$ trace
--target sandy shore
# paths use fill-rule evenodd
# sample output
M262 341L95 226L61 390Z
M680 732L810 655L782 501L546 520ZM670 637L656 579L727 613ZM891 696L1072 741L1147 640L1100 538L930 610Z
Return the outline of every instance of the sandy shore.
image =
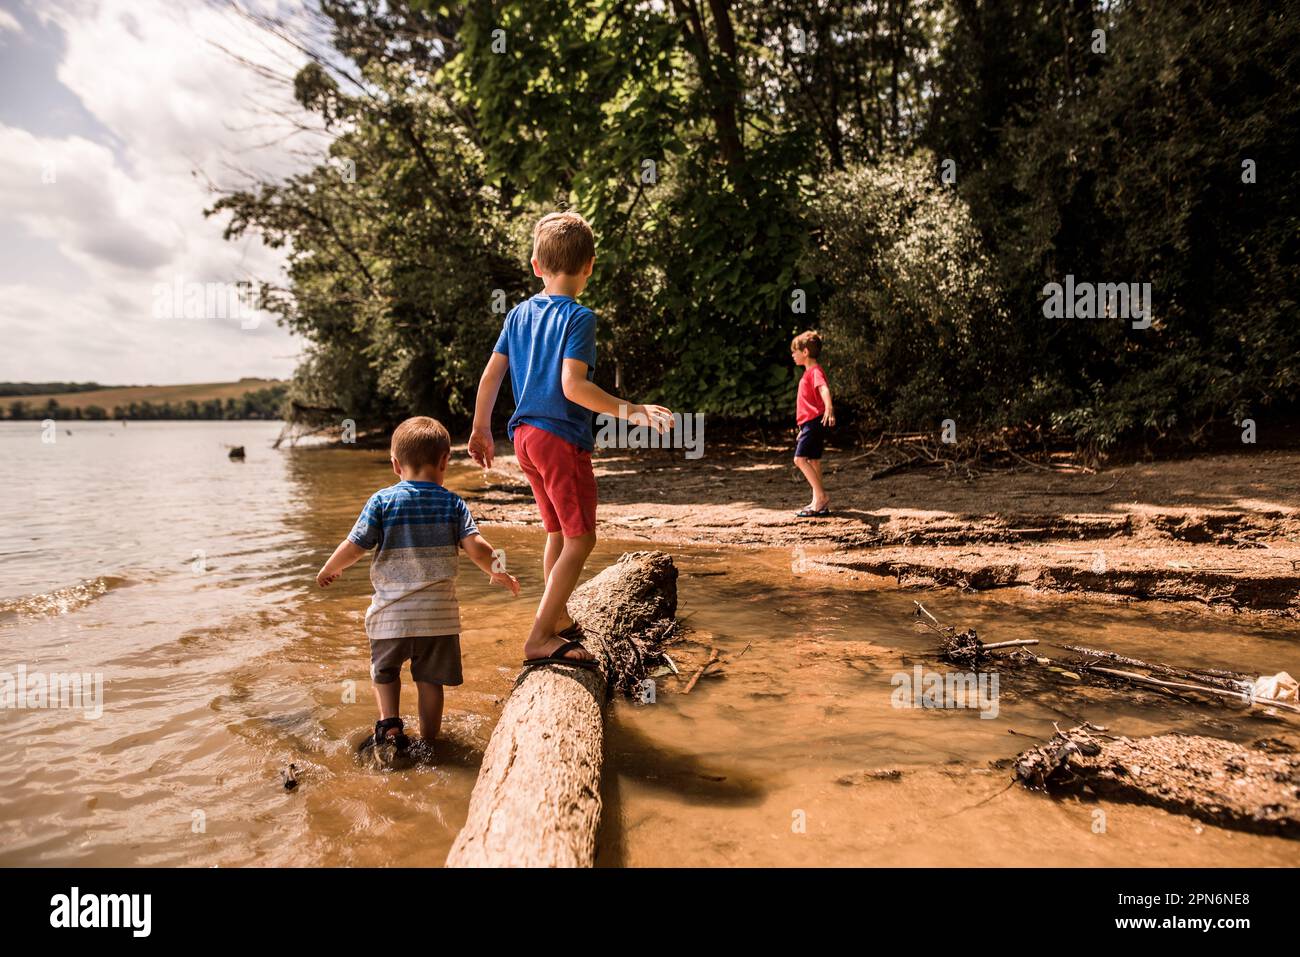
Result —
M1092 474L1025 467L964 478L935 469L902 472L873 480L871 457L833 451L824 459L832 516L798 520L793 513L809 501L808 487L792 465L789 449L711 445L705 457L689 462L680 450L599 450L594 458L600 489L600 534L605 538L672 544L791 548L792 559L842 573L886 577L906 586L948 586L979 589L1010 587L1196 603L1211 609L1300 617L1300 451L1256 451L1116 467ZM539 524L531 493L505 441L473 509L486 523Z

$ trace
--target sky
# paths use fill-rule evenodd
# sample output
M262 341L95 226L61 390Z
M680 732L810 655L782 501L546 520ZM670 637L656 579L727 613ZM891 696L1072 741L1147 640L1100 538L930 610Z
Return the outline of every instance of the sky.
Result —
M232 53L289 77L306 57L243 16L230 0L0 0L0 381L95 381L106 384L158 384L229 381L248 376L283 378L292 373L303 344L269 316L241 306L236 283L253 280L283 281L283 251L266 248L254 237L223 240L224 218L202 216L222 189L248 185L250 176L281 179L323 153L328 141L310 130L285 138L293 126L270 110L314 126L293 103L289 88L232 59ZM285 0L239 0L243 10L297 22L302 10Z

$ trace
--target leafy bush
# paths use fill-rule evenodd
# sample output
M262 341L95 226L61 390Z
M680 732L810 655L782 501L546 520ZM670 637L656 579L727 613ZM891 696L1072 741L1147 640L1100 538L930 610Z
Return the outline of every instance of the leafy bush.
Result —
M855 167L829 177L811 212L820 234L807 265L829 289L818 315L824 340L823 358L838 394L857 406L871 424L913 430L936 429L945 417L975 426L1000 408L1004 396L1021 386L1005 363L1014 339L990 263L968 209L951 188L940 184L936 159L926 151L914 155L889 158L876 165Z

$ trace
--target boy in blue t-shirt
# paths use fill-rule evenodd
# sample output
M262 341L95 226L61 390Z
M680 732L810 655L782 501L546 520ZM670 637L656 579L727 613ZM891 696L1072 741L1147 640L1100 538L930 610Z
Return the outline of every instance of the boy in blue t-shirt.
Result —
M404 420L393 433L390 450L391 466L402 481L372 494L350 533L317 574L317 584L326 588L371 548L377 549L370 568L374 594L364 620L371 647L371 675L380 716L372 741L390 741L401 751L409 745L399 713L401 668L408 659L417 688L421 736L431 746L440 728L445 686L462 684L459 637L461 631L455 584L459 547L496 583L518 595L519 585L515 577L493 568L493 548L482 538L463 500L442 486L450 452L450 434L436 419L420 416Z
M596 664L566 606L595 542L597 490L592 464L592 412L611 415L663 432L672 425L671 412L661 406L630 404L606 392L592 381L596 355L594 314L575 300L585 287L594 266L594 236L588 223L574 212L543 216L534 229L533 270L544 282L544 290L511 310L481 378L468 450L475 463L490 468L495 453L490 419L501 385L508 371L517 407L507 427L519 463L530 483L547 535L543 561L545 591L524 647L525 665L559 663L593 668Z

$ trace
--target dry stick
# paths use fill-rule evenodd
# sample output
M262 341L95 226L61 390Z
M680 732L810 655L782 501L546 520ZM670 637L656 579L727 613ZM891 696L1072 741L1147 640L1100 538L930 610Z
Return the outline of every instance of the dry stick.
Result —
M1020 455L1008 446L1004 449L1012 456L1018 460L1034 468L1044 471L1053 472L1058 470L1050 466L1044 466Z
M926 460L924 456L916 456L873 472L866 478L870 481L878 480L897 473L913 465Z
M1231 698L1262 707L1276 707L1300 713L1300 706L1272 699L1257 699L1245 692L1234 692L1208 686L1166 681L1119 670L1091 666L1082 670L1110 675L1138 683L1170 688L1196 691Z
M1013 777L1010 783L1005 787L983 799L975 804L960 809L947 815L940 816L943 819L953 817L961 813L979 808L1009 790L1019 781Z
M1028 495L1053 495L1086 496L1102 495L1116 488L1123 476L1122 474L1109 485L1101 489L1089 490L1043 489L1029 489L1014 494L1023 496Z
M708 668L720 660L720 656L715 647L710 649L710 659L695 672L686 685L682 692L683 695L690 693Z
M1040 644L1038 639L1019 639L993 643L980 643L980 650L984 651L996 649ZM945 637L948 637L947 633L930 612L918 601L913 600L918 612L925 615L929 622L921 621Z
M884 438L883 432L873 447L864 452L837 464L844 465L853 463L874 454L883 442Z
M932 622L935 627L942 629L943 627L938 621L924 606L921 602L914 600L914 604L919 612L924 615Z

